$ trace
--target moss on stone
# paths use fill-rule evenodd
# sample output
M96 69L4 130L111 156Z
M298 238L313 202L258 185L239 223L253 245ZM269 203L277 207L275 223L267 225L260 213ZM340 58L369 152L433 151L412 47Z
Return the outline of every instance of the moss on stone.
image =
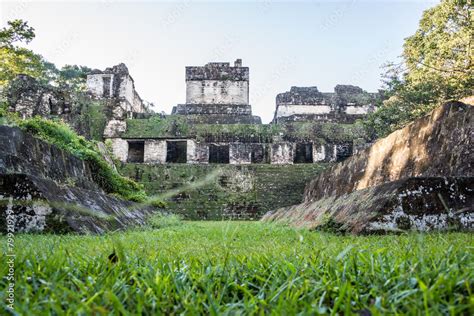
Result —
M267 143L271 142L275 139L280 139L286 141L314 141L320 143L338 143L349 142L355 139L363 139L368 140L368 136L364 128L361 124L344 124L332 122L294 122L283 124L189 124L185 116L173 115L165 117L153 116L148 119L131 119L127 120L127 130L121 137L128 138L193 138L199 141L220 142L246 142Z
M166 199L168 211L183 215L187 219L220 219L229 217L246 219L253 218L259 218L267 211L302 202L304 188L307 182L322 171L327 164L270 165L266 164L260 164L240 166L234 165L200 165L178 164L155 165L137 164L125 164L120 167L121 173L134 179L144 185L145 189L149 195L157 195ZM215 173L215 177L208 176Z

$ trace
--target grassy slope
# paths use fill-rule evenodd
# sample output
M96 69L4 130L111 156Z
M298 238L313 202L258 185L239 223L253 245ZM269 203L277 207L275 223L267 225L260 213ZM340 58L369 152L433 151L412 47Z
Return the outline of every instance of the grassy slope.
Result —
M466 314L474 312L474 242L471 234L454 233L359 237L330 235L253 222L188 222L182 225L156 230L110 234L105 236L61 236L19 235L16 240L16 293L18 312L26 314L40 314L47 311L62 314L65 308L75 313L93 313L106 315L110 311L136 314L173 313L186 312L190 314L203 313L215 314L242 312L249 313L272 312L276 314L293 314L300 312L349 314L368 309L375 315L395 312L414 314ZM118 263L109 263L108 257L115 246L119 259ZM7 265L1 264L0 275L6 274ZM1 305L5 302L5 291L0 293ZM0 287L5 288L5 280L0 278ZM6 237L0 237L1 244L6 245Z

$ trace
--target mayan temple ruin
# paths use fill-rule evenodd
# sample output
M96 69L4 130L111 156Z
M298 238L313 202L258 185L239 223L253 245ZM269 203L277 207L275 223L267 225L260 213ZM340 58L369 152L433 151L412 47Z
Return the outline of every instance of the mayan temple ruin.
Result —
M96 316L161 315L341 315L345 316L426 315L474 316L474 5L467 0L411 1L180 1L8 1L0 1L0 11L5 23L0 24L0 264L0 315L91 315Z
M292 87L290 91L276 95L275 119L268 125L262 124L259 117L252 115L252 109L249 103L250 88L249 84L250 72L249 67L242 67L242 59L237 59L232 67L230 63L212 62L202 66L185 67L186 103L176 105L169 116L163 118L169 125L167 129L150 128L146 135L128 125L126 120L146 116L147 111L133 87L133 79L127 74L120 74L119 70L125 67L119 65L100 73L88 75L87 82L88 90L96 97L117 98L117 105L113 112L113 119L108 122L103 136L113 142L114 155L122 162L146 163L153 164L176 163L203 164L211 163L232 164L238 165L259 163L278 164L311 163L343 160L367 143L368 139L347 137L342 140L331 139L330 135L325 139L323 135L318 139L311 139L298 133L301 123L308 123L314 128L322 127L320 123L351 124L373 110L378 94L368 93L356 86L344 85L335 86L335 93L320 93L316 87Z
M107 161L122 174L142 184L149 194L168 194L177 188L198 185L199 189L179 192L170 196L166 208L189 219L258 219L265 215L266 220L278 220L280 216L291 219L293 207L309 212L307 204L299 205L308 195L309 183L332 165L340 166L342 162L351 167L345 172L353 182L357 177L351 174L364 161L375 161L381 173L373 180L377 183L378 177L397 178L390 176L397 168L384 171L392 150L396 158L402 145L395 147L380 145L381 140L374 144L374 139L361 124L374 109L382 97L379 93L370 93L354 85L336 85L333 92L320 92L316 86L292 88L275 96L273 120L266 125L253 113L251 104L250 69L244 66L240 58L232 64L225 62L210 62L203 66L187 66L184 73L185 103L175 105L170 114L154 113L151 106L141 98L136 90L134 81L125 63L102 70L93 70L87 75L85 100L79 100L67 91L58 88L41 85L28 76L19 76L9 94L11 112L17 112L23 118L31 118L36 115L66 121L81 135L103 139L102 152L111 151ZM99 122L79 120L93 109L80 104L93 101L101 113ZM339 170L336 177L330 172L325 174L318 189L330 188L344 176ZM367 158L374 148L388 154L380 161ZM420 154L407 166L420 164ZM351 209L356 204L352 202L348 205L340 202L342 206ZM368 167L361 167L357 174L364 172ZM373 205L384 205L374 199ZM348 189L347 194L359 195ZM434 178L427 183L439 183ZM451 146L447 138L438 142L446 142ZM448 175L459 176L458 171ZM410 171L407 176L417 175Z

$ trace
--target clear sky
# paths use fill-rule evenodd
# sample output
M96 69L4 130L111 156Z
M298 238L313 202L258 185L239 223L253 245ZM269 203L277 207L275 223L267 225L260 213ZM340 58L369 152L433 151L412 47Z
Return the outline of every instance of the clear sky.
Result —
M128 2L105 0L80 2L0 2L0 17L2 28L9 19L22 18L35 28L37 35L29 47L57 65L76 64L102 69L123 62L128 66L139 94L146 100L156 104L155 111L169 113L173 105L185 102L185 66L199 66L211 61L231 62L241 57L244 66L250 67L250 99L255 115L260 115L265 123L271 120L275 106L275 95L294 86L317 86L322 92L331 92L336 84L355 84L368 91L376 91L380 86L381 65L388 61L396 61L402 50L403 39L413 34L423 11L439 1L356 1L305 1L277 2L265 0L257 1L208 1Z

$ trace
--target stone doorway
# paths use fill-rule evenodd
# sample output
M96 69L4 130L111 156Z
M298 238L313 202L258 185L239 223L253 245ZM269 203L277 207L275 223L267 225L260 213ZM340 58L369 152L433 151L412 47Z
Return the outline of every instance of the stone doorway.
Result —
M210 144L209 147L209 163L214 163L229 164L229 145L222 145Z
M136 163L143 163L144 161L144 141L129 141L128 144L128 155L127 162Z
M313 145L310 143L297 143L296 145L294 157L294 163L313 163Z
M187 142L185 141L167 141L167 151L166 162L169 163L186 163L187 161Z

